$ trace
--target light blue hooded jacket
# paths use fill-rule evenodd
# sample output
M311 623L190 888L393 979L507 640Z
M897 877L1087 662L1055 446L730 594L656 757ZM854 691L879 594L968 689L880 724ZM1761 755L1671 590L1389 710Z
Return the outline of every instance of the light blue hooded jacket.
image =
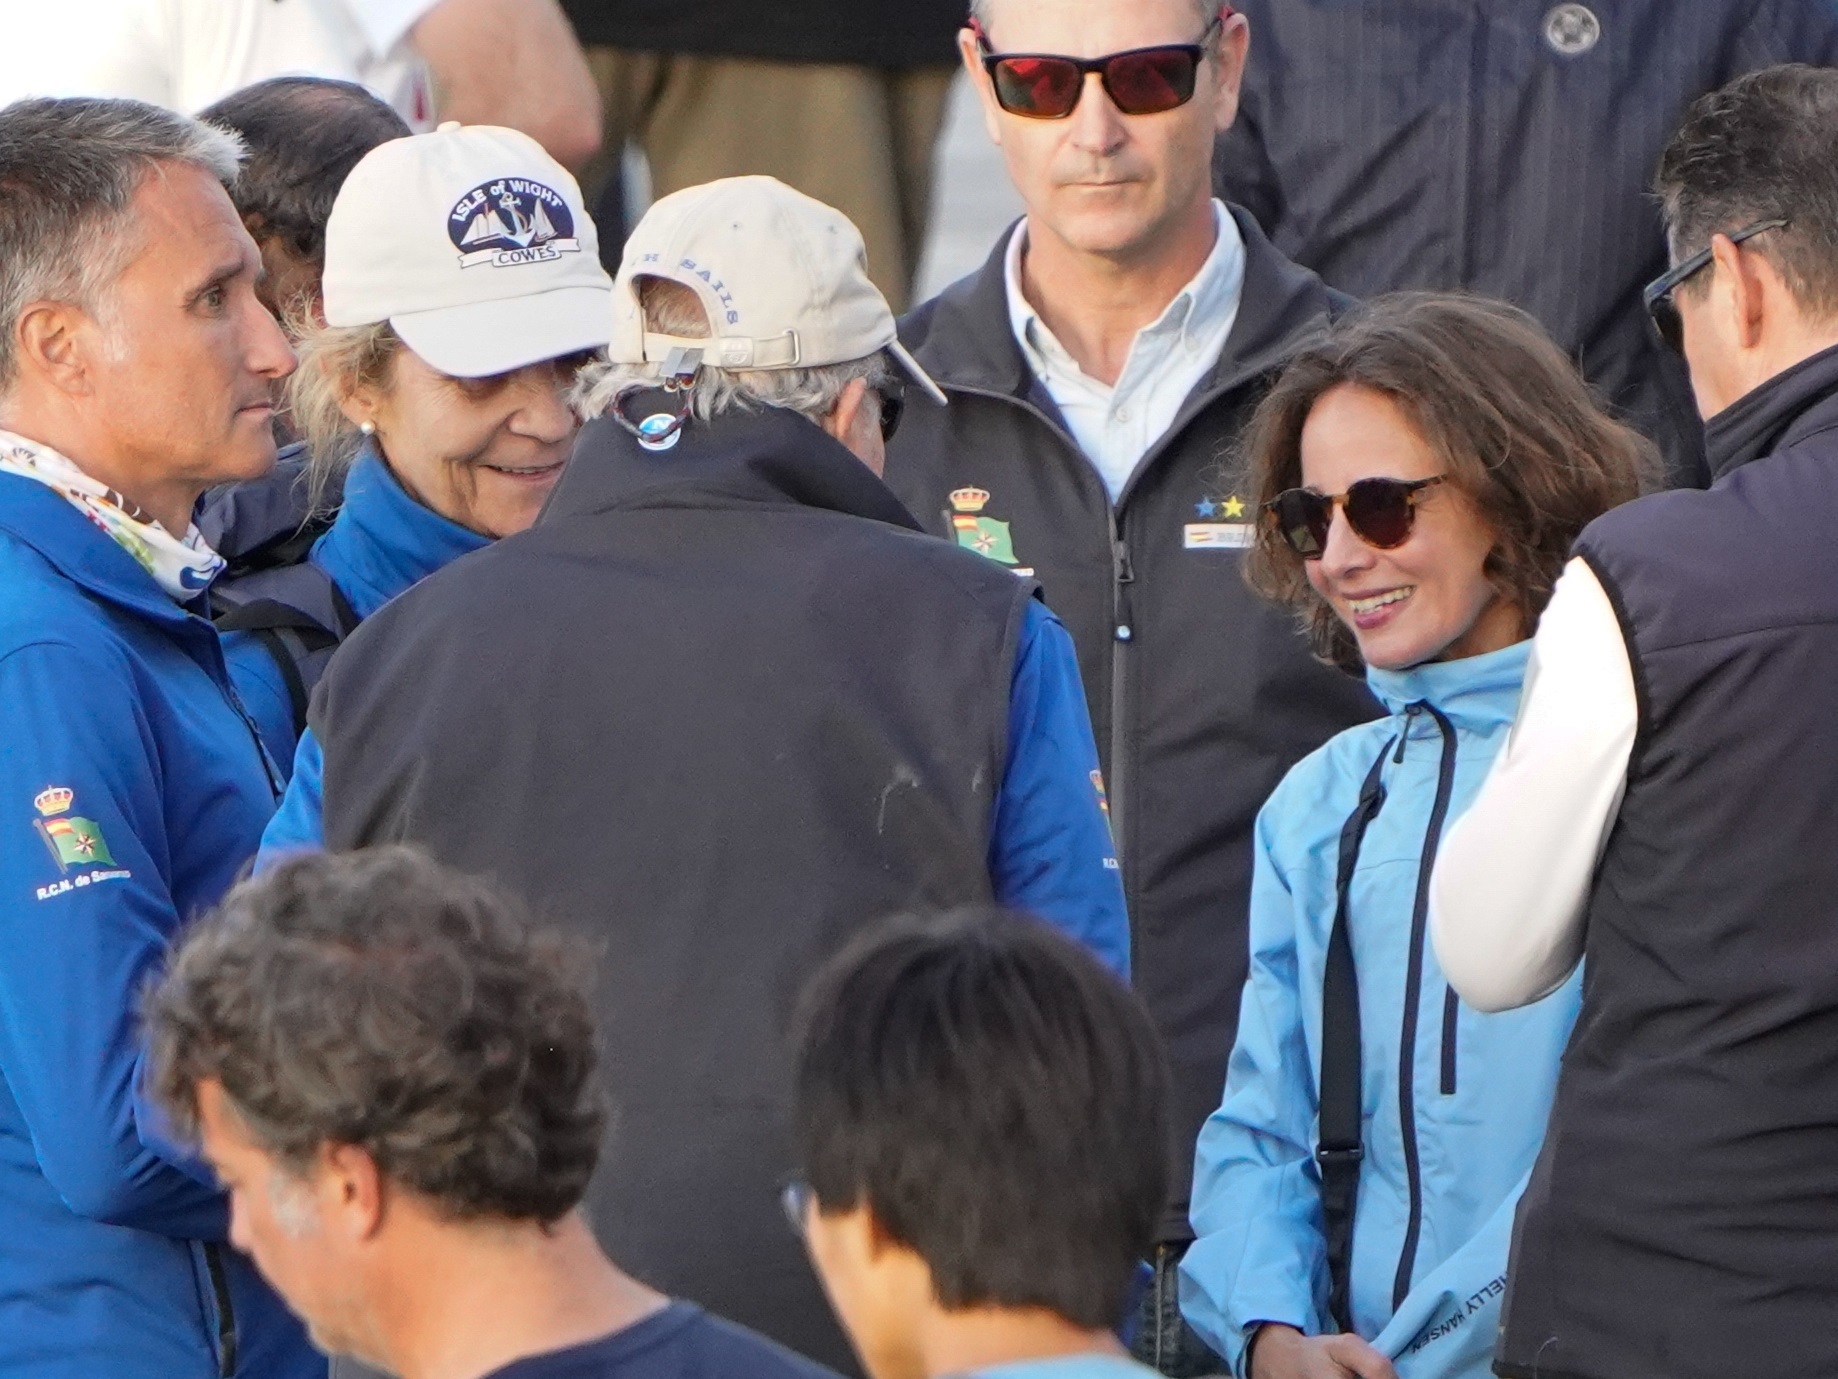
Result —
M1393 716L1342 732L1291 770L1258 815L1250 924L1250 969L1223 1099L1199 1138L1191 1216L1197 1239L1182 1263L1182 1308L1189 1322L1243 1377L1249 1339L1259 1322L1285 1323L1312 1335L1333 1332L1317 1162L1323 971L1334 919L1340 836L1382 752L1385 801L1365 834L1352 878L1348 915L1361 1006L1363 1146L1350 1275L1354 1329L1392 1359L1401 1379L1483 1379L1490 1374L1514 1210L1540 1145L1563 1050L1579 1007L1580 975L1532 1007L1485 1015L1461 1005L1443 976L1426 932L1427 885L1438 837L1475 796L1516 715L1530 642L1496 652L1394 672L1371 670L1367 680Z

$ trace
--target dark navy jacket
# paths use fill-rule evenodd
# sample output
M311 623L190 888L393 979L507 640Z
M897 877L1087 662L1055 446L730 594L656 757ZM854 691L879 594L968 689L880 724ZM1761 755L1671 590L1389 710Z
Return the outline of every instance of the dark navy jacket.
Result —
M1583 1008L1563 1066L1546 1141L1519 1214L1497 1372L1543 1379L1792 1379L1838 1371L1838 789L1838 348L1782 374L1712 420L1707 435L1718 482L1707 492L1656 495L1593 522L1576 547L1614 603L1633 669L1639 719L1625 792L1587 904Z
M1692 99L1752 70L1787 61L1838 63L1838 6L1831 0L1524 0L1237 0L1253 33L1238 121L1216 146L1215 181L1220 194L1249 208L1282 252L1360 298L1398 289L1466 289L1509 300L1536 315L1590 379L1663 446L1674 483L1705 484L1700 431L1681 367L1650 341L1640 289L1669 266L1656 202L1648 191L1659 156Z
M142 1071L135 1002L185 920L217 901L253 853L276 794L253 728L236 703L211 623L178 606L125 551L56 492L28 478L0 474L0 1373L18 1379L204 1379L224 1373L224 1341L235 1337L236 1373L258 1379L315 1379L326 1365L248 1263L226 1245L227 1203L199 1171L161 1155L156 1121L137 1094Z

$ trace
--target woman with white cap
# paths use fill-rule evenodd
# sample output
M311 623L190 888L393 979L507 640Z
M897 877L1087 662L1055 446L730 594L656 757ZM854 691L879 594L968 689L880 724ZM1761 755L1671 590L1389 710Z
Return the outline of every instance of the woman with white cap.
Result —
M363 157L339 192L326 232L322 320L298 321L300 366L290 383L293 418L309 445L305 479L315 511L338 501L336 518L298 562L231 581L225 590L238 611L224 620L225 650L234 683L283 772L294 762L307 696L337 641L384 603L452 560L531 525L567 461L578 422L565 401L576 371L610 339L611 281L599 264L596 232L572 177L529 137L509 129L447 125L435 132L386 142Z

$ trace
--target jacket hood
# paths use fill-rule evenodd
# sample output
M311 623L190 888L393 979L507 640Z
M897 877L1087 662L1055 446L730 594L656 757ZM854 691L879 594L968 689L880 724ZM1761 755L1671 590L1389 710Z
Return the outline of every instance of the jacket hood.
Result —
M1529 638L1499 650L1456 660L1427 662L1401 670L1367 669L1367 685L1394 715L1404 714L1412 705L1429 704L1465 730L1480 731L1514 720L1532 643ZM1425 731L1436 731L1427 724Z
M676 507L797 506L824 509L918 531L922 528L886 485L855 455L803 416L785 409L766 408L756 412L729 413L709 421L691 420L670 449L649 451L615 419L604 417L586 425L577 440L573 457L538 521L544 522L621 507Z
M368 617L386 601L463 555L490 545L492 540L437 513L411 496L372 446L366 444L346 476L339 515L316 549L314 561L333 574L361 617Z
M1272 244L1252 216L1237 206L1228 206L1245 244L1246 264L1238 314L1214 368L1200 383L1170 430L1177 430L1203 402L1264 375L1295 353L1298 335L1349 306L1351 301L1326 286L1317 275L1285 258ZM1008 243L1020 221L1000 237L983 266L901 320L901 338L942 388L1001 393L1023 399L1030 392L1031 376L1019 344L1014 338L1007 309L1005 258Z
M1721 479L1736 468L1789 445L1810 434L1838 424L1838 346L1812 356L1761 385L1709 420L1706 427L1707 452L1714 478Z

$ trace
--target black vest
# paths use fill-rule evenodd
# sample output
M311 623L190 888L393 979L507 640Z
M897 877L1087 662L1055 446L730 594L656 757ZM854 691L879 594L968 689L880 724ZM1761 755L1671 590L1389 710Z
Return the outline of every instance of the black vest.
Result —
M551 918L599 943L599 1017L618 1126L589 1200L599 1236L627 1269L842 1368L854 1364L776 1198L789 1164L785 1022L802 983L840 942L888 913L986 901L993 804L1002 779L1011 678L1031 582L923 533L890 492L853 456L799 416L770 412L690 426L676 449L647 455L613 422L590 425L538 526L437 573L365 622L341 649L314 700L313 727L325 750L326 843L333 849L411 840L445 861L498 878Z
M1713 421L1708 439L1719 482L1708 492L1659 495L1607 514L1577 544L1617 606L1634 668L1640 717L1625 796L1588 902L1584 1002L1560 1080L1547 1140L1519 1214L1498 1372L1544 1379L1798 1379L1838 1373L1838 350L1776 378Z

